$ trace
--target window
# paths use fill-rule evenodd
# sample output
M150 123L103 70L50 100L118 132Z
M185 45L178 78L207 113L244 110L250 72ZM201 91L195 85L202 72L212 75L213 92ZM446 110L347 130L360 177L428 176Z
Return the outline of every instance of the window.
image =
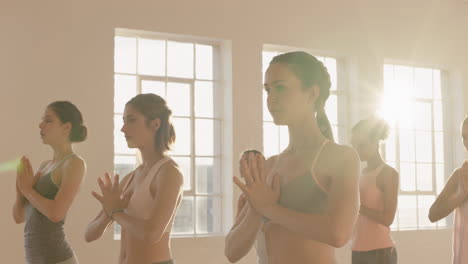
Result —
M443 120L443 106L444 102L441 92L442 83L441 79L442 71L438 69L421 68L399 65L385 64L384 69L384 94L381 112L382 116L388 120L392 126L392 132L385 144L383 153L387 162L398 170L400 174L400 187L397 213L392 227L396 229L419 229L443 227L448 226L445 219L435 223L431 223L428 218L428 212L433 202L444 186L446 158L446 152L444 139L447 132Z
M326 103L326 113L330 121L335 139L340 143L344 143L345 126L343 124L342 119L344 119L341 109L345 104L345 93L341 88L338 79L338 68L336 59L331 57L315 56L326 66L330 76L332 84L329 97ZM275 125L267 107L266 101L267 97L267 93L263 90L263 139L264 153L266 157L278 154L282 150L288 146L289 138L287 126L279 126ZM287 51L281 50L268 49L263 51L262 58L263 70L262 68L263 77L273 57Z
M172 233L176 236L189 236L218 234L222 232L221 193L222 182L221 177L221 131L222 119L220 103L222 99L222 89L219 74L220 55L218 42L190 39L184 37L163 35L138 31L118 30L115 37L114 78L114 155L115 172L124 176L141 163L141 158L135 149L129 149L121 131L123 114L125 103L134 96L141 93L154 93L164 98L173 112L173 122L176 132L176 142L170 155L179 165L184 176L184 198L179 207ZM120 235L120 228L116 226L116 236Z

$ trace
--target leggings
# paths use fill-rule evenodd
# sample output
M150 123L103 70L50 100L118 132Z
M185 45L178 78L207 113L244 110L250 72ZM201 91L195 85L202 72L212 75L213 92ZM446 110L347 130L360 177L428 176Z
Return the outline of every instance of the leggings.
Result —
M352 264L397 264L397 253L396 248L392 247L390 248L386 248L368 251L352 251Z

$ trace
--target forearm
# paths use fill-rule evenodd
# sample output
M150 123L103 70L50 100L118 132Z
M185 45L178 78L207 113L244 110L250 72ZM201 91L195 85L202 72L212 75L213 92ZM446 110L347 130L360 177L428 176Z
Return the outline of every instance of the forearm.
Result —
M129 215L123 212L113 213L113 220L119 224L120 224L122 228L126 230L126 232L139 239L147 241L154 243L158 242L164 233L167 225L169 221L162 221L162 219L152 220L145 220L136 218Z
M359 214L363 215L376 222L380 224L388 227L389 226L392 224L393 220L394 219L389 216L387 216L382 212L366 207L361 209L359 213Z
M25 200L23 196L21 195L17 195L17 196L14 203L12 212L15 223L19 224L24 222L25 220Z
M85 239L88 243L89 242L99 239L108 227L112 222L112 221L102 210L97 217L90 223L88 225L86 229L85 235Z
M62 220L66 216L58 210L56 201L55 200L51 200L44 197L35 190L31 189L22 194L25 196L25 197L32 205L35 208L48 218L50 221L54 222L58 222Z
M256 213L248 212L244 219L227 234L225 241L225 254L230 262L235 262L242 258L249 252L256 240L259 231L262 225L262 221L261 216ZM246 210L254 210L250 208Z
M437 198L433 205L431 207L429 213L429 218L431 222L435 222L440 220L446 217L456 208L462 203L466 200L466 196L458 195L451 195L453 196L445 197L447 198L441 197Z
M330 213L316 214L307 214L298 212L276 204L264 211L264 215L269 218L272 222L280 225L295 233L300 234L307 239L314 240L328 244L334 247L342 247L348 240L351 234L354 221L347 219L350 218L345 215L346 214L334 215Z

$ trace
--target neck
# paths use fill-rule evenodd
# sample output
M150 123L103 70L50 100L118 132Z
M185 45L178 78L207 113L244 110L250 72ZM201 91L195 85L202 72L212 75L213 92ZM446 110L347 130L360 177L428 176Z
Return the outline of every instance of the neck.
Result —
M162 153L157 151L152 147L148 147L150 148L140 148L140 152L142 157L144 167L153 165L154 164L166 156Z
M51 146L54 152L53 159L55 161L59 161L66 157L68 155L69 155L74 152L72 145L73 144L66 142L68 143L64 143Z
M380 151L376 151L376 153L368 160L367 161L367 165L369 169L374 169L378 167L379 166L384 163L384 162L379 152Z
M288 126L289 134L289 144L288 149L299 150L314 149L323 142L326 138L322 134L318 126L314 115L308 115L299 122Z

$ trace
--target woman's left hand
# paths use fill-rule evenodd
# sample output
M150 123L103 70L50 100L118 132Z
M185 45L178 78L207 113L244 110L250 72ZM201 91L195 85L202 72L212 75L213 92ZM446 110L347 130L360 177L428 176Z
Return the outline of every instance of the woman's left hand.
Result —
M258 212L264 216L265 211L274 206L278 201L280 194L280 184L277 175L274 176L271 187L267 184L266 173L264 166L265 161L261 155L255 155L254 153L250 153L248 163L244 158L241 162L241 173L245 180L245 184L238 178L234 176L234 182L242 191L246 196L249 202L254 208Z
M23 195L29 191L32 190L34 185L37 180L39 173L35 176L30 162L28 158L24 157L22 157L19 164L17 168L17 185L18 189Z
M102 178L98 178L98 182L102 193L101 195L93 191L92 194L102 205L103 208L107 215L110 217L115 210L125 209L127 206L131 196L131 193L129 192L122 196L122 191L120 187L119 178L118 174L115 175L113 181L111 179L109 173L105 173L104 180Z

